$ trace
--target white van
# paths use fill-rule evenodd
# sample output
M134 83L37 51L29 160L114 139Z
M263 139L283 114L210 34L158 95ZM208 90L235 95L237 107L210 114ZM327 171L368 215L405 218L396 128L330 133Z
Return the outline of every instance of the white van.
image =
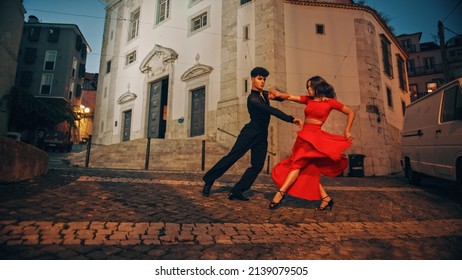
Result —
M462 187L462 77L446 84L434 92L423 97L410 104L406 109L401 140L402 163L404 168L404 173L410 184L419 184L422 174L437 177L457 182Z

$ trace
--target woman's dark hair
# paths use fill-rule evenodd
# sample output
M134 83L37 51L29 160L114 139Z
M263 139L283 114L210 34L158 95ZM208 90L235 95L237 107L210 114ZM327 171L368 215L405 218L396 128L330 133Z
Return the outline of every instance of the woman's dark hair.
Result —
M317 98L327 97L328 98L336 98L336 94L334 89L332 85L331 85L323 78L319 76L314 76L310 78L309 78L306 83L308 89L308 83L311 82L311 87L313 88L314 92L314 97Z
M250 76L253 78L259 76L267 77L269 74L269 73L265 68L261 67L256 67L251 71Z

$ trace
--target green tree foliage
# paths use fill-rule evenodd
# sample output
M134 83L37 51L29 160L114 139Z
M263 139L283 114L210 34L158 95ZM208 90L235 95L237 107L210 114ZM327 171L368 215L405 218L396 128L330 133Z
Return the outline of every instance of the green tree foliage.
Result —
M31 94L18 88L13 87L10 94L11 106L10 121L10 125L15 131L33 129L38 127L42 127L52 129L56 127L56 125L62 122L67 122L71 127L75 127L75 123L78 118L71 105L66 101L62 99L54 99L50 98L44 99L35 97Z
M390 17L390 16L382 12L376 10L379 15L390 30L393 34L395 32L394 27L390 25L391 18ZM367 5L366 0L358 0L356 4L364 6L366 6L370 7L370 6ZM375 9L371 7L373 9L375 10Z

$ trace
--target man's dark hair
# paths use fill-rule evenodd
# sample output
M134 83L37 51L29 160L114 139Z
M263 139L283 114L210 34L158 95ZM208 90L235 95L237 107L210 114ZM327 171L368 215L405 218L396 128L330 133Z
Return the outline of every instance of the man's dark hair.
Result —
M251 71L250 75L251 77L255 77L260 76L266 77L270 74L269 73L265 68L261 67L256 67Z

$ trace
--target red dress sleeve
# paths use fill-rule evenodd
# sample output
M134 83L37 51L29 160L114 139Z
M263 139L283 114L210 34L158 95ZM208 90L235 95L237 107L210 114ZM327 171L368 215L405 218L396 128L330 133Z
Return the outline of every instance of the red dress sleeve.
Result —
M309 97L305 95L301 95L300 98L301 103L307 104L309 99Z
M331 98L330 97L329 102L330 106L334 109L341 111L343 109L344 105L344 104L341 103L335 99Z

